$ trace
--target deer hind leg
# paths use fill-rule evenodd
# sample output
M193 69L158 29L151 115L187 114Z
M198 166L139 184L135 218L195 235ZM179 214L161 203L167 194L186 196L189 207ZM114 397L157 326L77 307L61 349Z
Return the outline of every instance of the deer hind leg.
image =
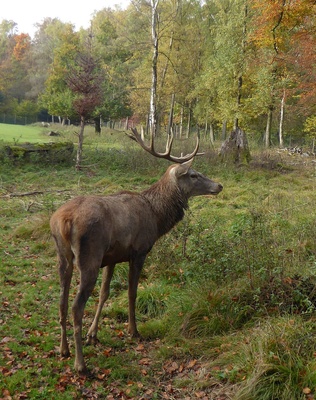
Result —
M108 298L110 293L110 283L113 275L115 264L104 267L102 273L102 283L100 291L99 302L95 316L92 324L88 332L87 337L87 344L97 344L97 337L98 325L100 317L104 304Z
M80 271L80 282L79 289L73 304L72 311L73 315L75 347L76 351L75 358L75 362L74 366L77 371L83 373L87 372L86 366L84 360L82 346L82 321L84 313L84 309L87 301L91 294L96 282L100 266L98 265L93 268L88 268L84 270L79 267L84 264L78 263L78 267Z
M129 270L129 283L128 290L129 306L129 310L128 331L132 337L138 337L140 336L138 332L136 323L135 310L137 293L137 289L140 275L146 256L142 256L134 259L130 261Z
M66 254L61 253L63 252L58 252L59 264L60 291L59 315L60 319L61 331L61 335L60 352L63 357L69 357L70 353L67 339L66 328L68 309L69 292L73 270L73 257L72 253Z

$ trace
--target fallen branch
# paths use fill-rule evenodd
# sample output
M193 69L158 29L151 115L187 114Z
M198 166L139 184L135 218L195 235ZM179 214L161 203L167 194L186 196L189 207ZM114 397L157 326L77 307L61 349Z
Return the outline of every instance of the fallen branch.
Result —
M71 190L66 189L64 190L59 190L55 191L51 190L41 191L36 191L21 193L12 193L0 196L2 198L22 197L35 195L48 193L52 193L52 192L56 193L60 193L69 191Z

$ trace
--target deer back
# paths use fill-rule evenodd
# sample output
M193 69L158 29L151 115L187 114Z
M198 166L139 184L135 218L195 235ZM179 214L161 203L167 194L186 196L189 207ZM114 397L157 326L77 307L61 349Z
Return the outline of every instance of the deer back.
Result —
M75 255L86 253L98 255L97 259L102 256L104 266L110 262L119 262L128 261L134 252L146 254L151 248L158 237L156 220L151 207L145 199L139 194L135 193L124 192L109 196L88 196L76 197L59 208L53 215L51 219L51 229L58 247L70 248Z

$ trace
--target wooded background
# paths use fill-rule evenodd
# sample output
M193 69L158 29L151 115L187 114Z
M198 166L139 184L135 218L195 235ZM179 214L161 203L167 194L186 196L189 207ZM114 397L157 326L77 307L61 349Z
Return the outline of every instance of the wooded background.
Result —
M133 0L126 10L105 8L94 13L90 29L76 32L72 24L49 18L38 24L34 39L25 33L17 34L18 25L13 21L3 20L0 25L0 122L50 120L52 115L60 117L60 121L79 121L81 113L96 121L116 121L129 118L130 124L141 124L145 127L152 118L161 130L170 123L179 135L187 135L191 126L198 127L212 138L225 138L227 132L239 125L266 146L274 144L300 143L313 140L316 133L316 5L314 0L206 0ZM154 116L152 106L154 100L155 104Z

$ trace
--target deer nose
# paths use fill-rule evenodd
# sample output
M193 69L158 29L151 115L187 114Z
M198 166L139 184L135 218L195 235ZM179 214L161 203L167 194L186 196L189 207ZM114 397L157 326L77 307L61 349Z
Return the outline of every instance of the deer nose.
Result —
M219 184L218 183L218 187L220 191L223 189L223 185Z

